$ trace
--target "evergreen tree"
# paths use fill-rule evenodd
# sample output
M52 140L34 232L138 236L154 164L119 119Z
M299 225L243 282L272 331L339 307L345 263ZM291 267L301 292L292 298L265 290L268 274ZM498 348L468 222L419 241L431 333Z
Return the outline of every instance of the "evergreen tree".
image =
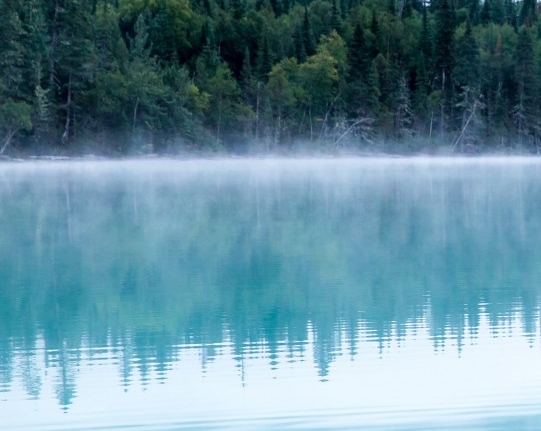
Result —
M436 25L435 48L435 74L436 81L442 96L442 102L440 116L440 134L449 126L448 121L451 115L453 100L453 86L451 77L454 64L454 42L455 14L449 0L438 0L436 7Z
M375 58L379 53L379 49L377 41L378 41L378 37L380 33L380 28L378 18L376 14L375 10L373 10L370 25L370 30L372 34L373 38L372 49L371 54L371 58Z
M342 34L342 21L337 0L331 0L331 5L329 25L328 32L335 30L340 34Z
M90 18L90 5L83 0L72 0L61 5L57 3L58 8L56 30L57 45L54 51L54 67L52 71L53 83L56 90L56 102L62 113L62 142L66 144L75 138L80 131L77 126L83 123L80 121L89 107L88 91L91 87L96 65L95 58L95 47L92 41L92 26Z
M537 19L537 10L536 12L537 0L523 0L522 5L519 16L519 25L524 25L529 27L533 25Z
M491 20L492 7L491 6L491 0L484 0L482 8L480 14L480 20L483 25L488 25Z
M352 41L348 51L349 81L347 94L348 108L350 115L354 119L366 117L373 113L373 107L377 105L372 98L379 100L380 94L377 79L374 80L374 76L370 76L372 72L371 45L367 35L361 23L357 23L354 29ZM375 85L377 91L373 90Z
M26 33L23 28L23 24L19 16L18 11L5 4L2 9L0 32L0 36L3 42L0 46L0 67L2 75L2 79L4 96L13 99L20 101L25 99L29 95L25 93L24 84L24 70L26 50L22 43Z
M473 132L476 121L478 112L480 107L480 85L479 74L480 70L479 59L479 48L475 39L472 34L472 30L469 20L467 20L464 35L459 38L456 45L456 63L453 72L453 79L457 88L457 113L460 120L460 132L457 139L454 144L459 146L463 151L465 143L471 143L474 136Z
M170 21L164 2L158 4L158 9L153 18L150 19L149 27L148 31L149 35L149 42L151 43L153 52L160 61L165 63L169 63L173 57L177 55L176 38L174 26Z
M456 60L452 76L457 87L460 88L469 87L474 88L478 88L479 84L479 48L475 39L472 33L472 28L469 20L467 20L465 32L458 40L456 44L456 52L455 56Z
M348 59L349 63L350 77L350 81L364 81L371 67L370 48L370 44L362 26L359 22L355 27L351 44L349 50L349 55Z
M313 34L310 22L308 15L308 9L305 5L302 26L302 37L304 49L306 52L307 56L311 56L311 55L315 54L315 46Z
M515 28L517 27L517 16L515 2L514 0L504 0L504 7L505 21L510 25Z
M419 53L415 68L414 83L414 91L412 99L412 109L417 118L422 122L427 112L427 106L426 106L429 87L429 81L424 54L420 51Z
M492 0L491 15L491 21L496 24L501 25L505 22L505 9L504 5L503 0Z
M263 34L260 45L258 49L257 58L258 79L262 81L262 82L266 82L268 78L268 73L271 71L273 63L272 56L270 49L267 35Z
M271 2L272 9L276 16L280 16L282 14L283 10L282 0L270 0L270 4Z
M516 70L517 88L516 103L513 109L513 117L517 126L519 141L522 144L530 144L534 143L538 146L539 133L540 127L538 117L538 96L539 84L535 66L533 42L529 29L523 26L519 32L516 50Z
M251 65L250 52L248 48L246 48L244 53L243 64L241 71L240 78L240 84L243 91L246 96L249 96L253 85L254 79ZM249 97L246 100L248 101L252 99Z
M434 49L433 36L430 28L428 23L427 10L425 5L422 10L422 27L419 42L419 49L420 53L422 53L424 58L423 61L427 70L431 68L433 56L434 56Z
M469 18L473 25L477 25L480 21L480 9L479 0L473 0L469 1Z
M363 101L362 106L366 112L366 114L376 119L379 117L381 109L380 98L381 98L380 81L378 69L376 62L376 59L374 59L371 64L370 69L368 76L367 83L367 87Z
M140 145L146 145L150 143L158 146L164 120L167 115L166 96L167 90L163 82L163 78L156 58L152 53L152 47L149 41L149 37L147 20L149 16L139 15L134 27L135 34L129 41L129 50L128 63L125 70L124 77L127 98L123 108L128 110L126 114L130 125L131 141L126 142L123 151L132 150L138 150Z
M298 61L303 62L306 60L307 56L306 48L305 47L304 40L302 32L302 28L301 26L297 26L294 36L294 40L295 56L296 57Z

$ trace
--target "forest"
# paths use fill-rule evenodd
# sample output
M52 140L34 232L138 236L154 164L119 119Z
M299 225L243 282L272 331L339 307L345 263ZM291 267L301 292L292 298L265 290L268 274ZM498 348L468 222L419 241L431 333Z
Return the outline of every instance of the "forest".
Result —
M201 151L235 153L263 152L360 150L407 153L425 151L472 153L492 151L538 153L541 145L541 24L536 0L36 0L3 0L0 6L0 154L68 155L89 153L106 155L173 154Z

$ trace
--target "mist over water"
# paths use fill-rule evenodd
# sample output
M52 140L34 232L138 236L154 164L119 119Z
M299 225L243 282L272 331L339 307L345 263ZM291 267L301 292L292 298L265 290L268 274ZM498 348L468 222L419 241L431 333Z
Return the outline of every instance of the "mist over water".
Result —
M0 414L7 429L91 429L141 425L146 429L201 428L260 429L309 428L428 429L465 428L478 429L535 429L541 404L540 340L541 246L541 163L537 158L421 159L356 159L164 160L0 164Z

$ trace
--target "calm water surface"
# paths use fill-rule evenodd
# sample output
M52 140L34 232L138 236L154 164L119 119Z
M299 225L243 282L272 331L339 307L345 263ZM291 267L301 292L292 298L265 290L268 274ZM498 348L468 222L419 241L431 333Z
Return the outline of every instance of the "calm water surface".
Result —
M0 165L0 429L12 430L139 429L327 429L420 430L449 429L502 430L541 429L541 355L540 334L541 254L541 159L386 159L43 162Z

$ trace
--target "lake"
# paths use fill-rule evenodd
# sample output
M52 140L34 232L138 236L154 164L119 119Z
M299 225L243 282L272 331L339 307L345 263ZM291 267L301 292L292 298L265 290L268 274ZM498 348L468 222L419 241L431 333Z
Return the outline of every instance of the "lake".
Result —
M419 430L537 430L541 428L541 353L540 336L541 252L541 158L355 158L347 159L274 159L75 161L0 163L0 430L322 429Z

